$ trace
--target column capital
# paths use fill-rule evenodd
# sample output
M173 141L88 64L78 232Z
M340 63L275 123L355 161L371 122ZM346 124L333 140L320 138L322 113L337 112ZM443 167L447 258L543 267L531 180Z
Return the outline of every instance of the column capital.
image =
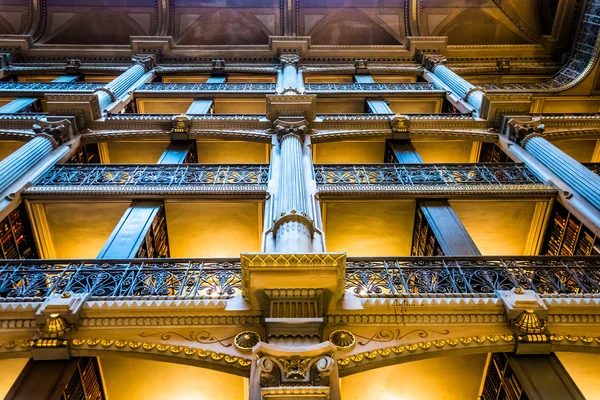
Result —
M446 56L438 54L433 54L421 53L421 58L422 66L428 70L432 71L436 68L435 67L442 64L446 64L447 60Z
M47 138L52 144L55 149L72 138L69 121L65 120L53 122L39 121L39 120L33 125L32 129L36 137L38 136Z
M509 139L513 141L522 147L524 147L525 143L533 137L539 136L543 136L545 128L545 125L541 123L540 117L527 120L525 119L510 119L508 122L509 132Z
M284 53L280 54L280 65L282 69L290 65L291 65L297 68L299 61L300 63L300 58L299 54L295 53Z
M309 123L304 119L300 120L288 121L280 119L277 119L273 124L275 132L277 133L278 139L280 143L287 138L291 137L295 137L303 144L305 135L309 129Z
M145 71L148 71L152 69L156 66L156 56L152 54L137 54L132 57L132 61L134 64L138 64L143 66Z

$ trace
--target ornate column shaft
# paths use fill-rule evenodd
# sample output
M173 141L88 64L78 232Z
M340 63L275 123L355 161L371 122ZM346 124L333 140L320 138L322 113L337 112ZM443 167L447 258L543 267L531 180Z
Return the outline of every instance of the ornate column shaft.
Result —
M308 198L303 166L303 137L306 126L294 126L286 124L281 124L277 126L280 149L280 168L278 179L277 192L274 200L274 225L273 229L275 237L275 251L285 253L300 253L312 251L312 239L314 231L313 221L309 218L309 211Z
M135 63L123 73L106 85L96 90L98 94L99 100L100 108L103 109L127 92L128 89L136 82L148 71L153 68L155 60L153 56L136 56L131 60Z
M300 59L297 54L281 54L280 61L282 74L278 74L278 91L282 94L301 94L304 90L302 73L299 72L298 65Z
M481 90L464 79L444 65L446 59L441 56L423 56L423 65L429 70L447 86L455 94L466 101L478 110L480 110L483 98L483 94Z
M14 182L43 158L53 150L69 139L67 128L63 123L58 125L49 125L43 128L39 125L34 125L33 129L36 134L35 137L6 158L0 162L0 193L4 191Z
M511 138L542 164L567 184L581 196L588 201L600 211L600 177L542 137L544 130L544 125L540 124L533 128L535 121L519 125L519 121L512 121Z

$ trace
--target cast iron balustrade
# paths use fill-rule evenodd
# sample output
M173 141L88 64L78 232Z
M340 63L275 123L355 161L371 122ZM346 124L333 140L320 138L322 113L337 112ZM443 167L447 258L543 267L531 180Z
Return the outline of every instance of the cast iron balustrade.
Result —
M188 193L217 191L218 192L265 192L268 179L268 165L213 165L191 164L177 165L155 164L146 165L120 164L87 164L83 165L65 164L59 164L35 181L25 192L29 194L68 193L101 193L105 192L132 193L148 192L153 193L168 193L183 192Z
M600 175L600 163L583 163L584 166L589 169L593 172L598 175Z
M378 164L356 165L315 165L315 178L321 192L351 192L393 190L407 191L424 190L438 191L467 190L477 191L486 190L492 192L505 189L547 192L555 191L552 187L543 183L529 170L523 164L507 163L502 164L486 163L477 164Z
M346 291L361 296L393 295L458 294L492 294L497 290L510 290L516 287L532 290L540 294L600 294L600 257L519 257L515 258L481 257L474 258L444 257L404 257L399 258L365 259L348 259L346 267Z
M432 83L424 83L418 82L420 83L307 83L304 85L306 93L333 93L337 92L346 93L386 93L409 92L434 92L445 93L445 92Z
M227 298L241 293L241 277L239 260L215 260L138 259L114 261L107 260L67 261L56 261L44 260L28 262L20 262L0 261L0 298L43 298L68 292L76 294L89 293L92 298L139 297L162 296L178 298L196 298L200 297L219 298Z
M346 265L346 292L362 296L493 295L495 290L510 290L518 286L543 294L581 295L590 294L600 294L600 257L554 257L538 256L533 257L421 257L377 258L349 258ZM199 260L161 259L136 259L132 260L64 260L0 261L0 298L20 299L24 300L39 299L68 292L73 293L90 293L92 298L156 297L187 298L201 297L226 298L241 294L242 282L239 259Z
M71 92L84 93L92 93L97 89L102 87L105 84L97 83L73 82L72 83L52 82L0 82L0 93L23 93L29 95L37 94L42 95L49 93L67 93Z
M146 83L135 90L135 94L150 93L175 93L180 94L184 91L186 94L203 93L229 93L249 94L256 93L260 94L269 93L276 93L276 83Z

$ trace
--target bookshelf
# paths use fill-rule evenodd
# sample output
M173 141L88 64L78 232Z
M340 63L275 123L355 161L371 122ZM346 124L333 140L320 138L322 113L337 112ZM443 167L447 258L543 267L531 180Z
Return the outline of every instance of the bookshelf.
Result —
M190 149L187 154L183 162L183 164L197 164L198 162L197 147L194 140L194 142L190 147Z
M493 143L486 143L482 143L479 157L478 162L481 163L496 163L513 162L501 149L497 144Z
M580 255L584 256L593 255L600 255L600 239L565 208L559 202L555 202L552 212L542 250L543 255L557 256L558 255L565 256Z
M481 400L528 400L529 398L523 388L523 386L511 366L509 361L504 353L493 353L488 363L481 396L480 397Z
M72 164L80 164L101 163L100 156L100 152L99 147L97 143L90 143L79 147L73 156L66 162Z
M164 207L164 205L162 205L152 223L151 227L148 231L135 258L169 258L170 254L167 231L166 218Z
M0 258L5 259L38 259L37 250L26 211L25 206L22 202L19 206L0 222Z
M102 388L100 371L97 359L92 357L83 357L78 360L76 368L65 388L61 396L61 400L104 400L106 397Z
M444 254L431 228L420 207L417 206L413 231L413 239L411 251L411 256L443 256Z

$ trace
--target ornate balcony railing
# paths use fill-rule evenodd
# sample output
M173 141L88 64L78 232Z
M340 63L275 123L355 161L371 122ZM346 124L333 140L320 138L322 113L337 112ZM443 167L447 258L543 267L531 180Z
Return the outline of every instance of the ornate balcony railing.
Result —
M583 165L589 169L593 172L598 175L600 175L600 163L584 163Z
M445 92L432 83L422 83L417 83L309 83L305 84L305 89L307 93L335 93L337 92L350 94L353 93L384 93L389 94L402 92L421 93L433 92L443 94Z
M263 94L276 92L276 83L146 83L135 90L135 94L161 94L174 93L180 96L183 91L187 94L217 93L238 94Z
M88 164L82 165L65 164L56 166L38 179L29 187L24 190L26 194L47 194L60 193L83 194L111 194L115 193L138 194L172 194L183 193L187 194L208 193L263 193L266 189L266 185L268 181L268 165L201 165L197 164L167 165Z
M346 293L365 297L384 296L470 295L493 295L496 290L510 290L516 287L533 290L542 295L573 295L600 294L600 257L536 257L408 257L367 259L359 258L348 258L346 265ZM0 261L0 297L17 301L39 299L68 292L76 294L89 293L92 298L170 297L175 298L228 298L242 293L242 277L239 259L199 260L161 259L134 259L130 260L62 260Z
M489 194L503 193L508 191L526 193L555 193L554 188L541 182L534 174L523 165L514 163L495 164L386 164L348 165L315 165L315 177L320 191L324 193L379 193L383 192L432 193L440 192L449 193L465 193L472 192Z
M238 260L186 260L137 259L115 261L105 260L69 261L0 261L0 298L43 298L68 292L75 294L89 293L92 298L139 297L162 296L180 298L208 297L213 298L226 298L241 293L241 274Z
M75 83L47 82L0 82L0 93L10 93L32 95L37 94L42 95L48 93L58 93L79 92L90 93L103 86L103 84L97 83L73 82Z
M530 257L508 258L486 257L470 258L428 257L427 258L405 257L403 258L369 259L347 259L346 291L362 296L445 294L492 294L497 290L510 290L516 287L532 290L540 294L600 294L600 257L580 257L576 258L552 257Z

